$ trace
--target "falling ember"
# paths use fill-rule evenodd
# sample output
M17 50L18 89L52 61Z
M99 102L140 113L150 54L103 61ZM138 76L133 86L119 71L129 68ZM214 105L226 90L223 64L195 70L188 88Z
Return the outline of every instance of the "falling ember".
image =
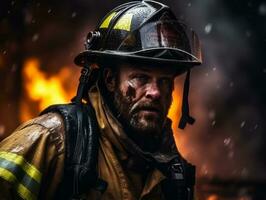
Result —
M40 70L40 63L38 59L33 58L26 61L24 65L23 71L24 87L28 98L33 102L38 104L38 112L39 112L48 106L52 104L56 104L65 103L69 102L72 97L74 96L75 92L75 88L73 88L67 92L64 87L64 82L66 82L66 77L70 78L72 73L71 70L66 67L62 68L62 69L58 74L49 76ZM31 108L29 107L31 103L30 102L24 103L26 102L21 102L21 121L25 121L32 117L30 113Z

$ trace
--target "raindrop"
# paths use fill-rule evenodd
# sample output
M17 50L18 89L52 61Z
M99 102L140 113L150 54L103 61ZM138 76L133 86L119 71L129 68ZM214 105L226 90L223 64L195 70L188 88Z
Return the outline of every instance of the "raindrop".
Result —
M259 7L259 14L265 16L266 14L266 3L262 3Z
M3 55L6 55L7 53L7 51L5 49L3 52Z
M212 67L214 68L211 70L216 71L216 67Z
M210 75L207 73L205 73L205 76L208 77Z
M255 130L258 128L258 124L257 123L254 127L254 131Z
M231 138L225 138L224 141L224 145L227 146L231 143Z
M77 14L76 12L73 12L71 16L71 18L75 18Z
M187 6L190 7L192 7L190 6L192 5L190 1Z
M219 83L216 87L217 89L221 89L219 88L221 87Z
M215 120L213 121L212 122L212 126L215 126L216 122Z
M241 129L242 128L244 127L246 122L244 121L242 121L240 125Z
M229 86L232 87L234 86L234 82L232 82L234 81L230 82Z
M16 1L11 1L11 5L14 6L15 2Z
M32 40L34 42L36 42L39 38L39 33L38 35L37 33L33 35Z
M48 9L47 13L48 11L49 15L52 11L52 9Z
M204 28L206 34L209 34L212 30L212 25L213 24L209 23L205 26L205 30Z
M263 73L266 73L266 68L264 68L263 71Z

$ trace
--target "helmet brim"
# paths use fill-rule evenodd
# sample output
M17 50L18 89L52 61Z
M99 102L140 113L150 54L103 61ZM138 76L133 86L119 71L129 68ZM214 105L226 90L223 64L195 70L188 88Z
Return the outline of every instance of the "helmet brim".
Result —
M175 67L178 72L178 73L182 73L193 67L201 64L201 61L190 61L184 60L170 59L162 58L150 57L141 55L126 53L120 53L122 52L117 53L113 51L102 51L90 50L86 50L75 57L74 62L77 65L83 67L88 67L92 64L99 63L105 63L110 64L122 62L123 63L129 63L143 65L151 65L165 67Z

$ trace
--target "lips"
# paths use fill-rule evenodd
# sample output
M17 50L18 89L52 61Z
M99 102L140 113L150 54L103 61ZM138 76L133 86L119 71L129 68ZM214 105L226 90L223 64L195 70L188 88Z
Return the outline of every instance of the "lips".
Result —
M140 108L136 108L133 112L133 114L136 113L140 112L151 113L161 114L161 110L159 108L155 107L138 107Z

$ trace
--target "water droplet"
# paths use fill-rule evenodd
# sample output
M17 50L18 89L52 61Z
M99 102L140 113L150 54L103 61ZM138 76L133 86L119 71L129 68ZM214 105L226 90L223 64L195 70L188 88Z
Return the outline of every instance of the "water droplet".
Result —
M242 121L240 125L241 129L242 128L244 127L246 122L244 121Z
M212 30L212 25L213 24L209 23L205 26L204 32L205 31L206 34L209 34Z
M76 12L73 12L71 16L71 18L75 18L77 14Z
M36 42L39 38L39 33L38 35L37 33L33 35L32 40L34 42Z
M224 145L227 146L231 143L231 138L225 138L224 141Z

